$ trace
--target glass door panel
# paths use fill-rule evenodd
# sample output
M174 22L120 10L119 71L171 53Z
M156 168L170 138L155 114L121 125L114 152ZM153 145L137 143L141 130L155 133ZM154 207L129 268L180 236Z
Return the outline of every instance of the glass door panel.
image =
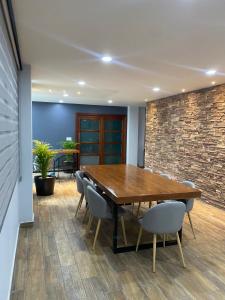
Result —
M99 156L94 156L94 155L92 156L80 155L80 164L83 165L96 165L100 163L100 161Z
M122 141L122 133L120 132L105 132L104 135L104 139L105 143L119 142L120 144Z
M121 144L105 144L104 147L104 151L105 155L113 154L117 154L121 155L122 149L122 148Z
M99 120L85 119L81 119L80 122L80 130L99 130L100 126L100 124Z
M90 164L114 164L125 163L126 147L126 115L97 115L91 114L87 115L80 113L82 114L77 114L77 139L79 144L80 154L80 161L81 165Z
M120 164L121 162L121 156L119 155L115 156L105 156L104 159L104 164Z
M122 129L122 120L105 120L104 123L104 130L107 131L121 131Z
M99 152L99 144L87 144L89 143L85 144L84 143L80 145L80 152L83 154L98 154Z
M99 143L99 132L81 132L80 135L80 143L89 142L95 143Z

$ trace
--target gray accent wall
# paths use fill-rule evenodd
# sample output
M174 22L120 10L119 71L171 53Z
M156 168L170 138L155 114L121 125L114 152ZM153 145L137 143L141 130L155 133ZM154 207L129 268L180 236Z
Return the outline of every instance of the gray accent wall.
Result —
M107 106L90 105L70 104L53 103L39 102L32 102L32 110L33 118L32 122L33 126L33 139L37 139L45 141L51 144L55 148L60 148L60 142L66 139L66 137L70 137L75 138L76 123L75 117L76 113L82 113L105 114L127 114L127 107Z

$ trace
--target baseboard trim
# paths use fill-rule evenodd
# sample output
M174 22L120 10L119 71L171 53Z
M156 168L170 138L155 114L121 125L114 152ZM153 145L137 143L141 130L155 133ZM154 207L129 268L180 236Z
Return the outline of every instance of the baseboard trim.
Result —
M34 221L30 222L21 223L20 226L22 228L26 228L33 227L34 223Z

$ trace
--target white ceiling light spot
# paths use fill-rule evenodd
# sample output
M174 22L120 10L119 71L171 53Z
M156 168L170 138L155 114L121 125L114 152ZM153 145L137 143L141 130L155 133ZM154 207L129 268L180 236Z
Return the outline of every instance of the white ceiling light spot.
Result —
M206 75L211 76L215 75L217 71L215 69L211 69L207 71L206 70Z
M59 103L63 103L64 101L63 100L59 100Z
M114 102L112 100L108 100L109 105L110 104Z
M158 87L154 87L152 90L152 91L157 92L161 91L160 90L160 88Z
M217 83L214 81L212 81L211 84L214 85Z
M77 91L77 95L81 95L81 92L79 91Z
M86 82L81 80L82 81L78 81L78 84L81 86L85 86L86 84Z
M49 89L49 93L52 93L52 89Z
M69 93L64 92L63 96L66 97L70 96L67 94Z
M112 61L112 57L107 55L104 56L100 59L105 63L110 63Z
M147 98L143 100L146 102L148 102L148 98Z
M182 89L182 93L186 92L186 89Z

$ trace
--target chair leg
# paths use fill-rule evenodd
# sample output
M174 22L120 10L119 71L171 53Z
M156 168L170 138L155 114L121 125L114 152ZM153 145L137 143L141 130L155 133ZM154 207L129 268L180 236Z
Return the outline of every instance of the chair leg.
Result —
M80 199L78 203L77 208L75 214L75 218L77 216L78 212L81 207L83 201L84 195L85 194L81 194Z
M89 231L90 231L93 220L93 216L90 214L88 223L87 228L87 233L89 233Z
M86 217L88 214L89 209L87 205L86 210L83 218L83 222L85 222Z
M149 201L149 208L153 207L152 206L152 201Z
M184 260L183 253L180 240L178 232L176 234L178 246L179 248L180 254L182 261L184 269L186 266Z
M165 249L166 243L166 234L163 234L163 246Z
M101 224L101 219L98 220L98 221L96 230L94 240L93 245L92 249L93 247L93 250L95 250L95 246L99 232Z
M139 232L138 237L138 238L136 246L136 251L137 253L138 249L141 238L143 230L141 226Z
M125 217L121 216L121 222L123 237L125 245L127 245L127 240L125 227L124 218Z
M187 212L187 213L189 220L191 228L193 233L194 239L196 239L196 238L193 226L190 214L190 212Z
M157 236L155 233L153 236L153 273L155 273L156 267L155 269L156 259L156 248Z
M139 202L138 206L137 213L136 217L138 218L140 210L141 204L141 202Z

